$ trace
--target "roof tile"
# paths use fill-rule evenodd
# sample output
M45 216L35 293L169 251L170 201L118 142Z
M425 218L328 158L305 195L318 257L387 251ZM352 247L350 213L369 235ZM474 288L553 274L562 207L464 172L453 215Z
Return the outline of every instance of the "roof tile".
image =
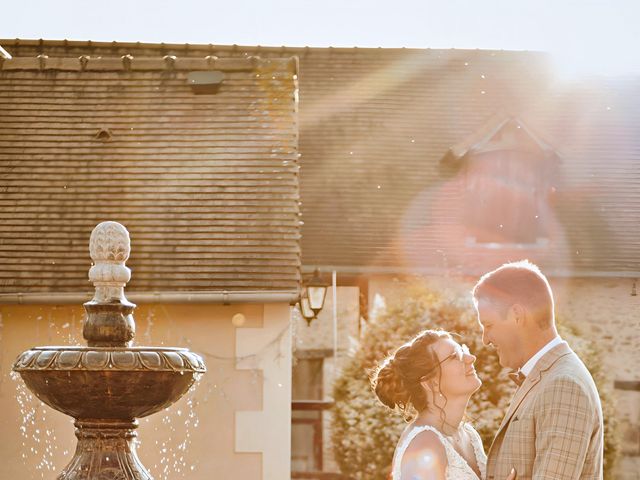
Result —
M102 220L116 220L131 231L133 251L129 264L134 274L128 287L132 292L165 291L272 291L297 293L300 263L300 237L295 88L296 65L288 59L215 61L215 68L225 71L224 82L216 95L194 95L186 79L188 71L206 60L178 62L170 72L162 58L132 60L132 70L124 70L121 58L90 60L83 72L77 58L48 56L43 70L37 59L17 56L5 62L0 71L0 172L0 293L71 292L88 291L88 239L94 225ZM95 136L102 129L112 135L104 141Z
M640 275L640 225L637 221L640 148L636 126L640 117L640 91L634 79L581 81L570 85L557 82L546 55L533 52L459 50L282 48L200 45L165 45L69 42L0 41L11 54L65 56L69 55L156 57L176 55L176 65L184 59L209 56L246 58L257 54L263 58L296 55L300 58L300 183L304 220L302 246L304 264L354 271L387 271L478 272L498 262L529 256L548 271L572 275ZM467 245L462 203L464 167L439 162L448 150L478 132L495 113L506 111L519 118L560 156L545 212L554 239L546 248L502 245L499 249ZM225 134L232 134L239 113L232 108L215 118L194 108L190 119L182 118L190 140L197 140L201 123L221 121ZM121 112L124 125L148 112L136 110L138 101L154 96L153 84L139 76L136 88L121 92L131 115ZM56 135L84 126L94 131L104 123L103 118L81 118L70 108L57 116ZM159 123L145 125L146 132L162 132L175 141L168 127L181 112L178 104L156 113ZM104 79L104 83L87 85L77 96L89 102L110 95L118 79ZM245 85L236 92L236 101L265 102L276 112L275 102L252 96ZM228 158L225 168L246 167L249 151ZM201 155L172 153L189 167L197 167ZM44 125L36 113L22 108L18 115L35 125ZM58 80L60 96L76 96L75 87ZM22 79L8 87L22 91L37 87ZM142 144L126 156L135 164L141 161ZM20 145L13 154L24 161L34 161ZM158 154L154 165L167 165L172 157ZM64 162L65 155L51 150L51 161ZM7 126L19 127L9 115ZM272 135L282 130L274 129L264 133ZM285 131L295 136L295 127Z

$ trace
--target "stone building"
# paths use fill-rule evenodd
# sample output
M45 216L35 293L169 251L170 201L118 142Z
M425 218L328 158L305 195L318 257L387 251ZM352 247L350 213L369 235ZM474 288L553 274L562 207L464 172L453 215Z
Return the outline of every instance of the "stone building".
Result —
M209 114L209 103L194 114L187 137L175 138L173 113L159 114L150 86L160 92L174 81L185 82L187 71L217 69L217 65L178 68L192 61L206 62L299 57L299 109L296 123L278 122L285 132L299 131L300 192L302 272L335 272L337 302L329 291L325 308L310 327L294 314L294 403L292 467L303 477L311 470L334 471L328 440L326 407L330 404L331 380L377 298L391 299L414 275L465 292L479 275L505 261L530 258L548 274L557 297L558 311L611 353L604 358L625 430L623 441L625 457L618 479L638 478L640 451L640 379L635 370L640 329L636 283L640 270L637 158L640 146L635 126L640 113L635 79L590 79L568 83L556 78L549 58L541 53L469 50L297 48L0 40L3 47L15 57L27 57L47 86L64 89L82 105L92 88L58 82L45 68L56 56L76 60L89 57L85 67L105 61L137 63L135 59L155 58L159 85L142 76L127 101L135 105L144 96L158 126L150 127L134 140L143 146L152 132L180 143L168 146L155 136L151 148L190 150L186 156L177 156L186 179L208 179L195 161L216 153L205 144L213 138L232 138L228 129L218 137L211 126L227 123L239 113ZM140 238L161 242L165 249L146 248L148 277L160 281L158 261L180 263L169 249L178 242L194 254L190 258L218 258L214 245L238 243L236 237L209 236L210 243L200 243L199 223L185 222L181 236L162 238L167 233L148 229ZM83 124L108 147L124 132L104 121L96 103L97 118L50 130L56 140L81 141L71 129ZM7 134L3 130L3 155L28 155L24 125ZM251 182L272 181L280 175L265 166L246 179L227 177L253 191ZM259 121L263 106L241 88L232 95ZM194 210L200 204L214 216L223 206L205 195L192 198ZM157 161L148 175L169 185L174 181ZM46 110L65 118L69 112L55 107L55 99L45 99L45 107L29 106L30 111ZM104 98L116 98L119 73L104 88ZM239 261L224 279L246 278ZM13 88L26 93L33 79L22 77ZM117 190L118 196L146 204L130 190ZM279 96L271 105L272 111L290 110ZM131 229L135 258L136 224L117 216ZM227 289L223 283L200 285L203 290ZM235 163L227 173L247 172ZM1 119L12 125L13 111ZM275 250L259 250L275 260ZM150 283L140 290L152 292L157 288ZM187 191L193 196L203 185L199 184ZM14 110L14 100L5 100L4 106ZM4 81L10 71L1 70L0 79ZM262 82L279 81L262 75ZM5 207L16 208L3 197ZM334 317L339 337L334 338ZM281 151L270 152L281 160Z

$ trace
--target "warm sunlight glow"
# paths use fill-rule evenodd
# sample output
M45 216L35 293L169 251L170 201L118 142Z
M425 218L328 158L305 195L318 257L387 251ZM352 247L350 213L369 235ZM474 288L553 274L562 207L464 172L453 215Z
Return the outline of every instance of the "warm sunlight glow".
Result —
M571 45L558 46L551 50L555 70L560 79L567 81L579 81L585 78L597 76L616 77L624 77L640 75L640 53L637 49L621 48L614 43L607 42L605 38L599 38L598 43L594 43L590 49L588 45L580 45L580 48L575 48Z

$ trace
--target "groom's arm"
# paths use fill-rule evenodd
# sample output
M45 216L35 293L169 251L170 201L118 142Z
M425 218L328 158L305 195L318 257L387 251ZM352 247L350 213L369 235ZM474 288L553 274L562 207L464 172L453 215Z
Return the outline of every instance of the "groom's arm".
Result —
M535 415L536 438L535 443L535 458L532 478L536 480L549 479L559 480L578 479L583 468L591 436L593 432L594 418L596 411L587 393L575 379L568 375L561 375L551 381L543 390L536 400Z

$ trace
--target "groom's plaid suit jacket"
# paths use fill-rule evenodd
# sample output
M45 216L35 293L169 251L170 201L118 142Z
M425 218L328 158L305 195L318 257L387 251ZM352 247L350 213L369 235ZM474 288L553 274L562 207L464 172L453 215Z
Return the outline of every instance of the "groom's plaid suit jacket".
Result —
M569 347L566 342L562 342L544 355L516 392L489 450L487 466L487 480L505 480L512 468L516 468L518 480L533 479L537 480L602 479L603 445L603 425L601 405L596 387L590 374L579 358Z

